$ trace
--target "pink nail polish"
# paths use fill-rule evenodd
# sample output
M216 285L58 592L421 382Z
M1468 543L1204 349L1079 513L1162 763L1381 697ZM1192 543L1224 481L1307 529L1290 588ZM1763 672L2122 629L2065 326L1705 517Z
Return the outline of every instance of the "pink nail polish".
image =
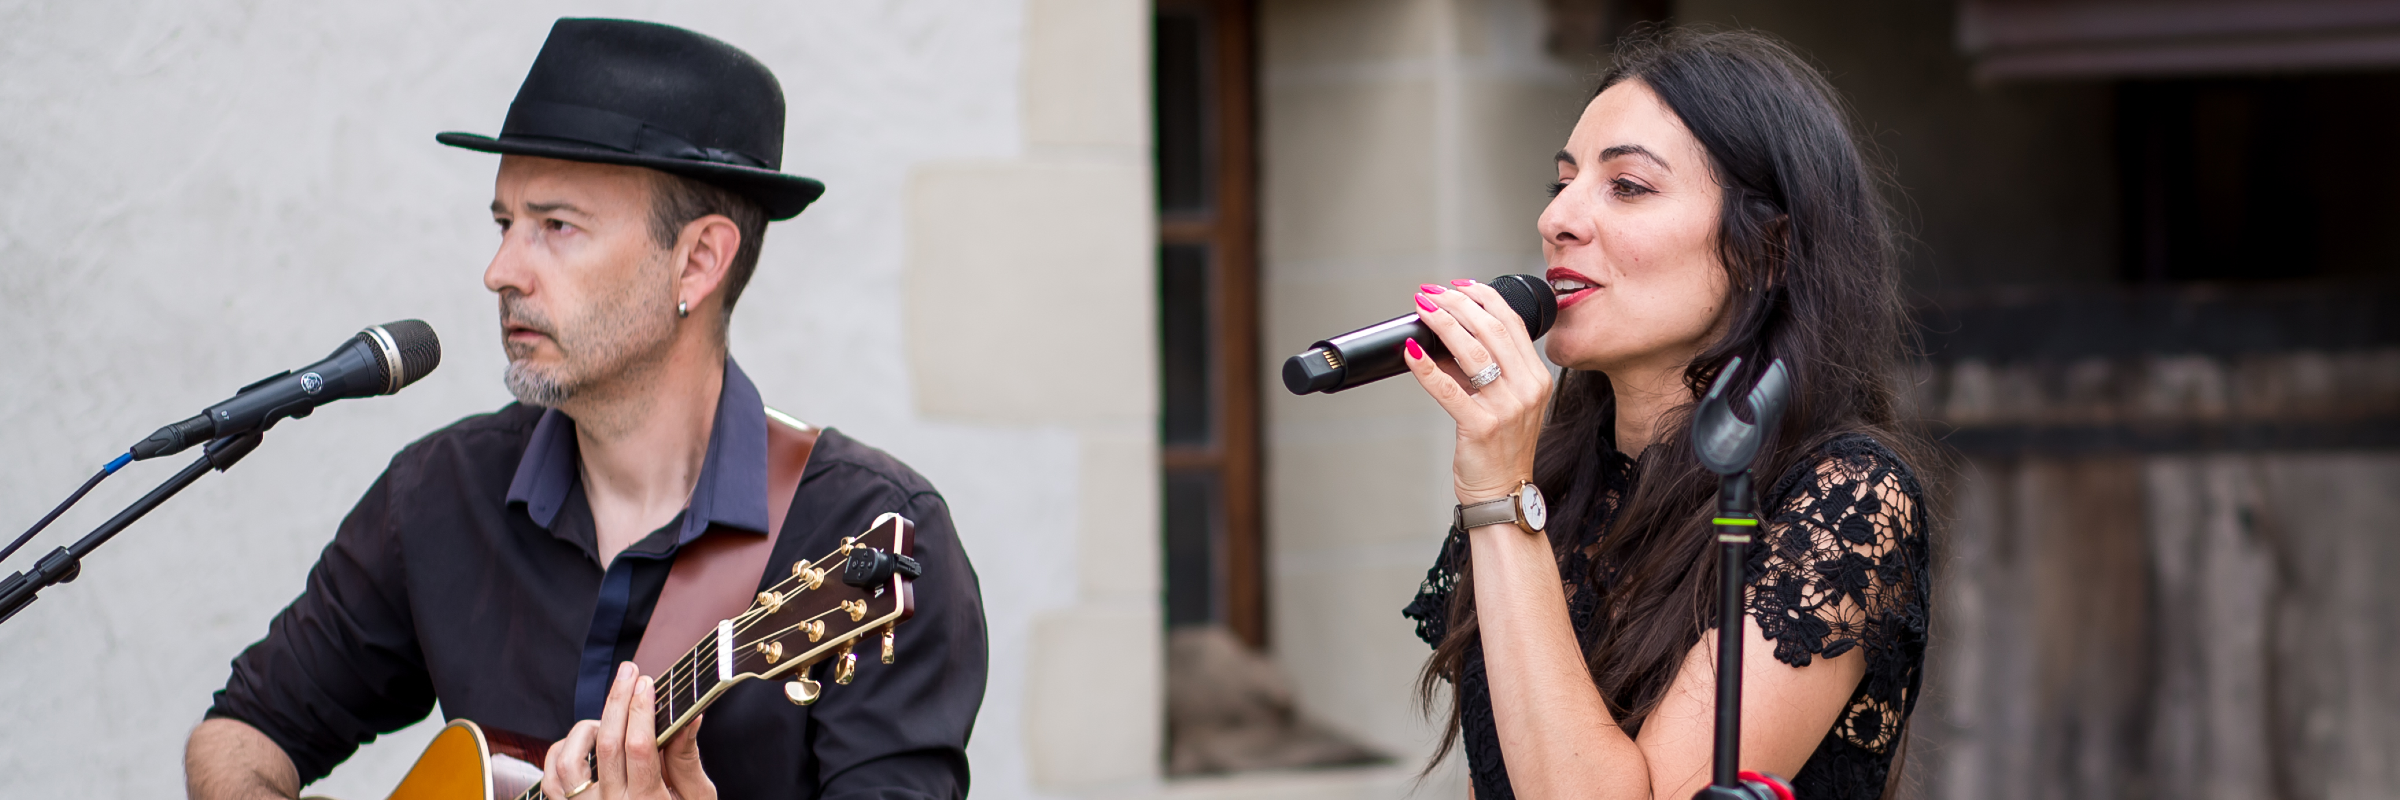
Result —
M1437 295L1446 291L1443 287L1431 284L1424 284L1420 286L1420 291L1427 294Z
M1425 295L1420 294L1415 296L1415 301L1419 308L1426 312L1434 312L1439 310L1437 306Z
M1404 340L1404 347L1411 359L1418 360L1422 360L1427 357L1419 344L1412 338Z
M1474 285L1475 281L1468 279L1459 279L1451 281L1451 285L1459 287L1466 287Z

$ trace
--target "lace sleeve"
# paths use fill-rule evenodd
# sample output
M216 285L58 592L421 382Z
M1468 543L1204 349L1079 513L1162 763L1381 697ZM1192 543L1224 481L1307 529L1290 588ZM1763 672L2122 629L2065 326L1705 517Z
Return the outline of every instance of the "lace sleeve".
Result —
M1751 584L1750 611L1782 662L1798 667L1863 648L1868 672L1835 732L1871 751L1884 752L1912 705L1919 678L1927 627L1928 547L1921 488L1908 468L1878 442L1860 435L1831 442L1813 464L1786 475L1766 497L1775 504L1747 567Z
M1462 532L1453 527L1445 539L1435 563L1428 571L1415 596L1402 612L1405 617L1415 620L1417 636L1429 645L1438 647L1446 635L1450 600L1460 581L1459 571L1466 545Z

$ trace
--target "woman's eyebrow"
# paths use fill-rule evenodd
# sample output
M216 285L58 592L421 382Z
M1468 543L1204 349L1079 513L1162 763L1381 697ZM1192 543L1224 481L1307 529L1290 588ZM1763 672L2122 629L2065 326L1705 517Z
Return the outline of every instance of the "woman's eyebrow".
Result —
M1555 154L1554 161L1569 166L1578 166L1577 162L1573 155L1566 150L1562 149Z
M1603 150L1600 157L1604 162L1627 156L1636 156L1647 160L1666 170L1671 172L1672 168L1661 158L1642 146L1633 144L1613 146Z

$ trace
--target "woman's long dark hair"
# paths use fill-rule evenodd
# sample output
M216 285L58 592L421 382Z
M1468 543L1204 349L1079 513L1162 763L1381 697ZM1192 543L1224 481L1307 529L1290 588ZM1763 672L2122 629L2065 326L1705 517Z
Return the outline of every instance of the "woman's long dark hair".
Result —
M1573 576L1600 590L1598 641L1587 646L1588 668L1611 714L1628 735L1637 735L1703 631L1715 627L1716 561L1707 557L1716 481L1697 461L1688 438L1691 405L1732 358L1742 358L1741 390L1771 359L1784 359L1798 388L1775 438L1763 448L1753 472L1768 484L1833 437L1857 431L1873 435L1905 460L1919 464L1927 449L1899 423L1895 382L1907 344L1889 211L1878 193L1882 181L1861 150L1837 94L1819 73L1784 45L1756 32L1642 32L1619 44L1614 65L1592 97L1620 84L1639 83L1656 93L1704 147L1724 198L1715 242L1727 275L1732 314L1727 334L1696 357L1683 373L1692 398L1660 421L1658 442L1641 455L1635 489L1622 499L1588 576ZM1591 529L1604 491L1603 464L1614 447L1615 402L1610 380L1599 372L1566 369L1559 380L1537 448L1535 482L1552 502L1552 542L1563 549ZM1460 563L1445 635L1419 677L1419 696L1430 710L1443 682L1455 684L1470 646L1480 635L1473 604L1472 569ZM1459 738L1461 699L1452 691L1450 718L1435 765Z

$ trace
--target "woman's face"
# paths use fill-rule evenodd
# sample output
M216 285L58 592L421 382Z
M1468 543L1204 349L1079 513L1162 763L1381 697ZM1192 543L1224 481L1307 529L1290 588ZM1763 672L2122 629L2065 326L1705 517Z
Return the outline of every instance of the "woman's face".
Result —
M1727 276L1715 248L1722 195L1702 146L1646 84L1629 80L1608 89L1590 102L1557 158L1558 183L1555 196L1538 219L1549 280L1559 297L1560 313L1544 349L1551 362L1631 380L1638 371L1679 370L1722 332L1727 308Z

